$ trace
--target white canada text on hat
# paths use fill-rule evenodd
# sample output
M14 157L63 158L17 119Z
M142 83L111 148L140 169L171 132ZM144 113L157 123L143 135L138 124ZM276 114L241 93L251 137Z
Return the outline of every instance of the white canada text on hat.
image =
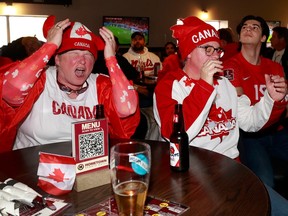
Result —
M202 40L212 37L216 37L219 38L218 35L214 29L209 29L201 31L196 34L192 35L191 40L192 38L193 43L198 43Z
M77 46L81 47L85 47L90 48L90 44L82 42L75 42L74 45L75 47L79 47Z

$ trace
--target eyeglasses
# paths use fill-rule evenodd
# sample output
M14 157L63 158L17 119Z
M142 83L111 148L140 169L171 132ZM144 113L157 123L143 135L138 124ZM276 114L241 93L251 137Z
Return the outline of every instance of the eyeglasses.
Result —
M205 49L205 53L207 56L211 56L216 50L216 52L219 56L220 58L223 57L224 53L224 50L223 49L219 47L220 48L216 48L210 45L206 45L208 46L198 46L198 48L200 48Z

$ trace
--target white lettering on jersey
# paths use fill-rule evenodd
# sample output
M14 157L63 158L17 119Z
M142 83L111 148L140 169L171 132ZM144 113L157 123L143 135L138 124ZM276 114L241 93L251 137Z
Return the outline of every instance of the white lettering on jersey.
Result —
M211 111L203 127L198 135L198 137L200 137L210 135L212 140L213 139L218 137L222 140L223 135L224 136L228 136L229 135L229 131L234 130L236 126L236 118L232 116L232 111L230 110L225 111L223 108L219 107L217 108L214 104L211 108Z
M75 119L95 119L96 117L96 105L94 106L93 107L92 111L90 107L82 106L77 106L67 105L63 102L61 105L59 104L55 101L53 101L52 104L52 110L54 115L65 115L70 116Z
M236 124L236 120L237 119L233 118L228 121L228 120L225 122L218 122L214 124L213 123L213 127L210 126L212 125L208 123L208 125L206 122L198 136L200 137L202 136L206 136L208 134L212 136L216 136L224 133L228 133L226 132L232 130L235 128Z
M262 96L263 98L264 93L266 89L266 85L262 84L260 85L254 85L255 93L255 97L256 101L259 101ZM260 93L261 95L258 94Z

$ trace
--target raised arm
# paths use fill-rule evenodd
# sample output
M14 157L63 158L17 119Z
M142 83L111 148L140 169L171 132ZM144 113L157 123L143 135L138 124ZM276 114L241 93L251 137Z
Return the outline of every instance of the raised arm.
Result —
M263 96L260 101L253 106L250 105L251 103L250 99L245 95L241 95L238 101L239 121L239 125L242 130L249 132L254 132L267 127L275 123L279 120L285 109L287 105L288 98L287 97L287 85L285 81L284 77L280 77L279 75L274 75L268 76L270 75L265 74L265 79L267 88ZM238 88L238 94L241 94L241 88Z
M101 35L105 42L104 55L112 84L113 97L116 109L120 117L126 117L132 114L134 114L138 106L137 100L138 102L137 94L133 87L125 76L117 62L115 55L115 46L116 46L114 38L113 33L103 26L99 31L100 35Z
M58 23L49 30L47 37L47 42L38 50L33 54L22 61L12 65L11 67L3 71L0 70L1 73L4 73L3 86L3 98L6 102L12 106L20 106L23 102L30 89L31 89L45 68L49 60L53 55L57 49L61 44L63 31L70 23L68 19L66 19ZM61 22L62 28L57 27Z

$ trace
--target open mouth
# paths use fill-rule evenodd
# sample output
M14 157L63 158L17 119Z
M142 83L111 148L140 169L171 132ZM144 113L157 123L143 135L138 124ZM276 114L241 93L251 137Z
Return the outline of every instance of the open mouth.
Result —
M81 68L77 68L75 71L75 75L78 77L80 77L84 76L85 70L86 69Z

